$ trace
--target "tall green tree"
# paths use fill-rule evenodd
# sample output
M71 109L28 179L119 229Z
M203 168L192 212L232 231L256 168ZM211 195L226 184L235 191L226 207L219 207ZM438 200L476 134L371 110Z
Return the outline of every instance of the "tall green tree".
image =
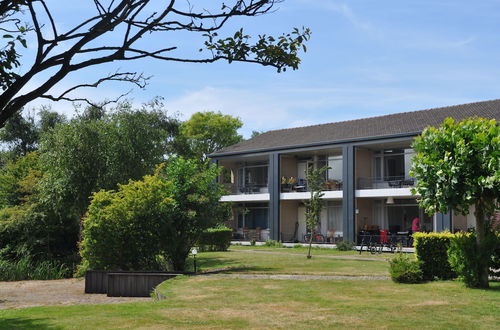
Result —
M93 192L103 189L111 190L116 189L118 184L125 184L131 179L139 180L145 175L153 172L155 167L164 161L178 128L177 120L168 116L164 110L147 105L135 111L127 103L123 106L100 114L90 109L68 122L52 125L54 117L46 116L45 126L54 128L46 129L41 138L39 149L36 154L29 153L10 161L0 172L0 204L5 207L0 210L0 255L14 260L24 254L41 259L57 259L67 262L76 255L80 231L80 220L87 210Z
M208 155L227 146L238 143L243 140L242 136L238 134L237 130L242 127L243 123L240 119L228 115L224 115L219 112L197 112L191 116L191 118L181 124L180 129L181 137L187 146L187 153L192 157L204 162L208 159Z
M41 107L37 112L35 116L33 112L29 112L22 114L19 112L14 115L7 121L5 126L0 129L0 145L3 145L10 159L26 155L28 153L37 150L39 145L41 135L51 130L58 124L66 122L66 117L56 112L52 111L47 107Z
M306 228L309 233L309 245L307 257L308 259L312 258L311 249L315 230L321 220L321 215L324 205L324 201L322 200L325 181L325 172L329 169L328 165L317 169L308 169L306 175L308 188L310 191L310 199L305 202L306 209L305 212L305 216Z
M42 173L39 168L38 160L39 156L37 152L31 152L24 156L7 162L5 166L0 168L0 209L6 207L20 205L30 199L34 192L35 186Z
M500 127L496 121L477 118L466 119L458 123L448 117L439 128L429 127L415 141L413 145L417 155L413 158L412 174L417 180L417 184L412 193L420 195L419 204L429 214L440 212L445 213L451 210L460 214L468 214L471 206L475 206L476 230L477 235L476 244L479 264L478 269L479 287L488 287L488 258L480 258L481 254L487 253L485 243L488 233L490 220L499 206L500 192Z
M46 173L43 191L51 192L47 197L65 208L72 206L81 217L86 211L91 194L102 189L115 189L118 182L123 184L130 180L140 180L144 175L152 173L156 165L164 161L166 156L169 152L170 144L178 130L178 123L176 119L169 117L165 111L145 109L132 110L127 103L107 113L96 116L92 109L66 124L57 126L49 133L43 136L40 147L41 159L41 165ZM59 198L54 198L53 193Z

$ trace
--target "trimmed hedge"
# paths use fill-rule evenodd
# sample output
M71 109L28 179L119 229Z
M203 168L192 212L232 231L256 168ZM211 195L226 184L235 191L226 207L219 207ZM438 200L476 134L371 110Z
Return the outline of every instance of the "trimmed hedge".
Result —
M209 228L203 232L198 243L201 251L226 251L230 245L232 234L232 229L224 226L219 226L217 227Z
M483 253L479 253L476 242L476 233L457 233L452 238L450 242L450 247L448 251L449 259L451 265L453 269L468 287L477 287L480 281L479 276L480 270L484 265L488 265L490 276L498 276L500 273L499 255L500 251L500 233L488 233L485 239Z
M423 274L424 280L442 279L443 280L455 278L456 276L448 260L448 251L450 244L450 239L455 236L447 231L442 233L414 233L413 235L415 251L418 259L422 263L420 264Z

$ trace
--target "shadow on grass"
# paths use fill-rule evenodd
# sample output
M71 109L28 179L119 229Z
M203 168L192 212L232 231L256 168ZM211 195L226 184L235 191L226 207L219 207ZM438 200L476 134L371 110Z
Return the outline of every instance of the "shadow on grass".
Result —
M44 319L39 319L17 318L0 318L0 329L49 329L53 330L58 329L63 329L62 327L56 326L45 323L48 322Z

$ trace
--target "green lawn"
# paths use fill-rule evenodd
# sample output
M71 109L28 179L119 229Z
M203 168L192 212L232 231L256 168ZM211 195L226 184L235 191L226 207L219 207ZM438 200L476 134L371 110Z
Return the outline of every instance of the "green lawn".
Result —
M155 328L303 328L357 328L418 329L422 328L447 329L500 329L500 283L493 283L491 290L480 290L466 289L461 283L453 281L436 282L414 285L395 284L389 280L333 280L315 280L303 281L260 279L244 279L210 276L180 277L164 283L157 289L167 298L161 301L107 305L86 305L43 307L0 311L0 329L25 328L58 329ZM238 248L231 252L201 253L198 257L204 270L226 267L232 267L231 273L291 273L342 275L387 274L387 262L383 260L346 260L329 258L327 251L322 257L318 254L309 261L303 255L294 256L295 249L282 250L262 248L261 252L246 252L252 248ZM331 252L335 256L357 256L350 253ZM355 265L362 270L352 270Z
M201 253L197 259L197 264L202 271L209 271L215 269L227 269L227 273L242 273L292 274L331 275L342 275L353 276L368 275L381 276L388 275L388 254L383 257L374 257L369 254L364 254L360 257L372 260L356 260L361 256L354 252L339 252L314 250L312 259L306 259L306 254L305 249L284 249L239 247L235 249L233 246L229 252L211 252ZM340 256L353 259L343 259L331 258ZM190 260L188 265L192 266L192 260Z

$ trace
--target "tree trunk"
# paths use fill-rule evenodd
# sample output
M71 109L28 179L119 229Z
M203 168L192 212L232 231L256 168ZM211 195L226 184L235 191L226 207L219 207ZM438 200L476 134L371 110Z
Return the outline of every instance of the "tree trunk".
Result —
M311 230L309 241L309 245L307 258L310 259L312 258L311 251L313 237L313 233Z
M478 257L479 262L477 272L478 270L478 277L479 281L478 286L480 288L489 288L488 274L489 270L487 259L483 256L483 252L485 248L486 228L486 224L484 211L483 204L480 199L475 205L476 229L476 241Z

